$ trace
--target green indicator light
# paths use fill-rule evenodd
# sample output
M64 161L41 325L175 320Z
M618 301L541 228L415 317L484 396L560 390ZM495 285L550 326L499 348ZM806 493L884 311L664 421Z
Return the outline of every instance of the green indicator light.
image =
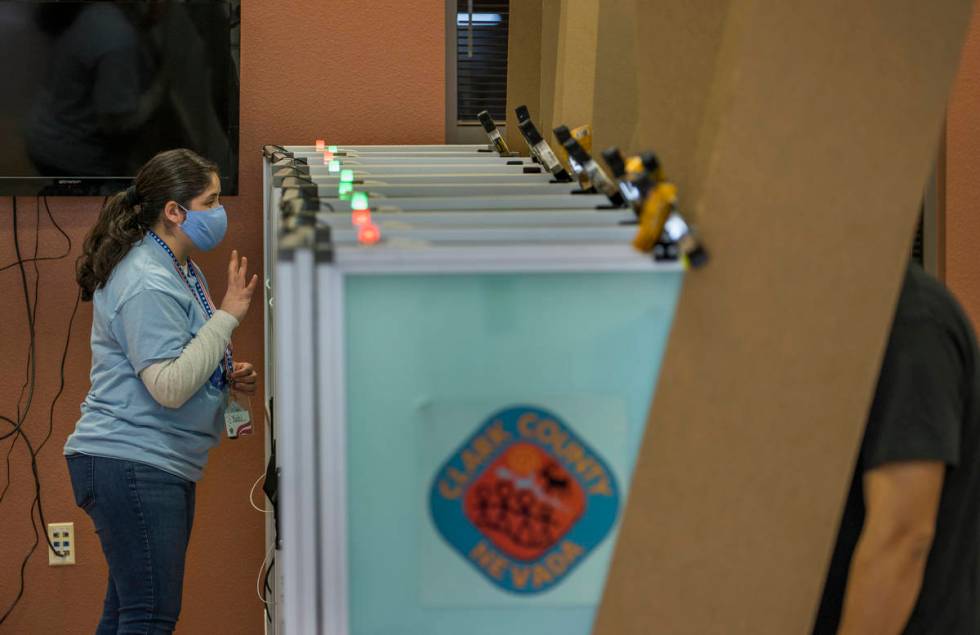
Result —
M338 173L341 169L341 165L340 161L336 160L331 160L328 164L328 171L331 173Z
M332 153L336 153L338 150L337 146L333 145L329 146L328 147L328 151Z
M353 184L349 182L341 182L338 188L338 192L341 198L348 196L353 192Z
M352 182L354 179L354 174L352 169L343 169L340 173L340 180L343 182Z
M367 193L363 192L353 192L350 201L352 210L366 210L369 206L369 201Z

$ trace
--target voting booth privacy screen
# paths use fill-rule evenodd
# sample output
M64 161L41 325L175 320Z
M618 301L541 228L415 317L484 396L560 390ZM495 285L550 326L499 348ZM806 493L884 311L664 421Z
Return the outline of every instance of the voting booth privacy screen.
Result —
M619 519L683 275L680 271L612 272L347 275L343 283L346 408L350 632L366 635L397 631L410 635L490 634L502 632L589 633L604 582ZM389 328L392 315L398 315L399 329Z
M579 185L555 180L531 159L489 152L487 146L332 146L318 140L315 146L266 146L265 172L266 280L267 374L274 377L276 441L282 491L281 558L275 567L282 600L275 608L286 631L371 635L394 632L416 635L516 632L589 634L600 601L662 357L685 275L685 263L638 252L630 243L637 230L632 210L612 207L606 194L576 191Z
M281 379L276 387L279 455L283 483L283 611L287 628L312 626L328 633L378 635L394 631L410 635L489 634L502 631L589 634L602 593L651 399L685 273L679 264L657 264L621 244L502 243L484 239L476 228L468 244L388 241L371 247L324 241L327 232L309 232L309 243L279 250L274 275L275 371Z

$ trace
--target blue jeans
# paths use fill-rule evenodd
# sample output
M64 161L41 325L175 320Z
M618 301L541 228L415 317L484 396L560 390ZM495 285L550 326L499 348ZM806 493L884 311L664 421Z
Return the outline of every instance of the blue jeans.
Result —
M108 564L109 577L103 613L95 635L172 634L180 612L185 556L193 522L196 484L149 465L121 460L74 454L67 458L76 503L91 517Z

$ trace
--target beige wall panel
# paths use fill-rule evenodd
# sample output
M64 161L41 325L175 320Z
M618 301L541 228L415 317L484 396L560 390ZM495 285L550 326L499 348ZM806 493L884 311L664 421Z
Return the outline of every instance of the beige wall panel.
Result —
M594 147L597 157L603 149L613 146L628 154L637 149L632 146L638 118L638 80L637 7L640 0L600 0L599 6L597 40L595 84L593 104L593 118Z
M599 6L595 0L562 0L559 26L553 116L554 125L565 124L572 128L592 122L595 83Z
M659 91L641 87L639 142L663 154L668 172L684 183L681 194L696 209L712 259L707 268L687 274L595 632L601 635L781 635L809 633L873 390L916 219L919 200L935 154L948 94L973 1L854 0L733 0L727 15L706 6L703 21L670 2L642 2L640 42L663 38L676 44L663 47ZM689 33L699 24L714 34L711 41L685 44L676 31Z
M519 105L526 105L535 121L540 116L542 20L542 0L521 0L512 3L510 7L508 41L508 54L506 140L512 151L519 151L525 157L528 153L526 144L518 128L514 109Z

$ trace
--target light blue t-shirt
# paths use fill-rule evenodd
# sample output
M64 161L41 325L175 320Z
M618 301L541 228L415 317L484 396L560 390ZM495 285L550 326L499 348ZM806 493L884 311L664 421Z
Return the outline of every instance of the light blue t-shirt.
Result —
M93 303L91 388L80 408L82 415L64 448L65 455L79 453L145 463L192 481L200 480L209 449L218 443L223 425L225 391L207 382L180 408L167 408L154 401L138 374L153 363L178 357L207 319L203 309L178 275L171 257L150 237L135 244L115 268L105 286L94 293Z

